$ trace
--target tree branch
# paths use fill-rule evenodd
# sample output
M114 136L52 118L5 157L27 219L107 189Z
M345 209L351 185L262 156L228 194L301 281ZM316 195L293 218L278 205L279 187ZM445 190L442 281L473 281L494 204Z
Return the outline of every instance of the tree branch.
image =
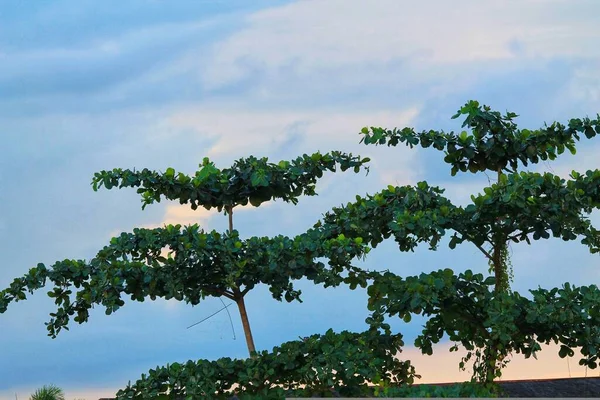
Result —
M523 232L509 236L507 236L507 240L511 240L516 239L524 235L527 236L529 234L535 232L533 231L527 231L525 232L521 231Z
M472 242L489 260L493 260L493 258L491 254L482 247L479 245Z
M215 292L214 293L227 298L231 300L235 300L234 294L233 293L226 290L214 289L213 289L209 291L213 292Z
M463 239L467 240L475 245L488 259L492 260L492 258L491 254L484 249L483 248L482 246L477 244L467 235L459 231L455 231L457 232L461 235Z

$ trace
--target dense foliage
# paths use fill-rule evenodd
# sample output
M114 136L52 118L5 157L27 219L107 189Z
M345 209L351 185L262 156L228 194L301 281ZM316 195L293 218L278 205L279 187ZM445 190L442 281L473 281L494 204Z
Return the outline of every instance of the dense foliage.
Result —
M177 363L151 370L139 380L118 393L119 399L152 399L168 394L173 398L200 398L206 396L210 398L228 398L233 394L256 395L260 398L272 398L283 399L286 395L305 396L331 396L333 391L342 396L362 396L373 392L369 385L385 386L412 383L415 376L414 369L408 361L400 361L396 356L403 344L401 335L383 335L373 329L360 334L347 332L335 333L330 329L323 335L314 335L298 340L284 343L270 352L264 351L249 359L237 359L223 358L213 361L204 360L192 361L182 364Z
M421 243L428 243L431 250L435 250L445 233L451 234L449 245L451 249L464 242L474 244L495 267L496 283L499 288L508 288L507 271L501 269L506 260L498 259L496 251L511 242L516 243L557 237L567 241L581 238L581 243L589 247L592 254L600 251L600 233L592 224L588 216L594 209L600 208L600 170L583 173L572 172L572 179L566 180L550 173L523 172L500 176L499 181L485 188L483 193L471 196L472 203L464 207L456 206L443 196L444 189L429 186L427 182L419 182L416 186L390 187L374 195L356 196L356 201L330 211L314 226L331 239L342 234L348 237L359 238L374 248L384 240L393 236L402 251L413 251Z
M59 307L47 325L50 336L55 337L62 328L67 328L72 315L77 323L88 321L89 311L96 304L104 306L108 315L125 305L124 295L138 301L158 298L182 300L195 306L206 296L222 296L234 299L234 289L244 295L258 284L267 284L276 300L298 301L301 293L293 287L292 280L305 277L327 286L340 284L340 273L346 269L353 257L366 251L361 241L343 237L322 241L318 231L311 230L294 238L279 236L273 238L257 237L241 240L236 231L224 234L213 231L205 232L195 225L185 227L169 225L163 228L149 229L135 229L133 233L124 233L116 237L91 260L64 260L47 267L43 264L31 269L25 276L14 280L10 287L0 293L0 312L4 312L11 301L25 300L27 292L42 288L49 282L54 286L48 293ZM329 258L329 266L316 259L325 257Z
M285 395L328 395L423 396L495 396L493 383L513 352L535 357L542 344L558 343L560 357L573 356L580 347L580 365L597 368L600 346L600 291L596 285L576 287L567 283L560 288L531 290L526 297L510 289L511 263L507 245L556 237L566 241L579 240L593 253L600 252L600 233L592 224L588 215L600 207L600 170L572 173L569 179L519 169L544 160L553 160L567 149L574 154L576 141L600 135L600 118L571 119L566 125L556 122L535 130L519 129L513 120L518 116L510 111L503 115L471 100L452 118L465 117L462 127L471 130L458 133L431 130L362 128L362 143L393 146L400 144L441 150L453 176L460 172L493 172L497 179L471 198L472 203L459 207L444 196L444 190L423 181L414 186L389 187L329 211L311 230L292 238L283 236L242 238L233 227L233 209L249 204L256 206L277 199L296 204L300 195L315 195L315 184L325 171L364 170L369 159L338 152L308 155L275 164L252 156L235 162L231 168L219 169L206 158L192 177L168 168L164 173L146 170L115 169L96 173L92 189L134 187L142 197L143 208L162 199L225 212L230 220L228 232L204 231L197 225L135 230L116 237L91 260L65 260L48 267L41 263L0 293L0 313L4 313L11 302L25 299L28 293L52 283L49 293L59 307L48 324L49 335L55 337L70 321L85 322L93 305L103 305L108 315L124 305L123 295L138 301L160 297L197 304L207 296L222 296L237 302L251 358L190 361L159 367L118 393L121 398L168 398L225 397L237 392L242 398L281 398ZM363 333L328 333L282 344L269 352L255 351L243 297L260 283L268 286L275 300L301 300L292 282L303 277L326 287L346 283L352 288L368 288L369 330ZM422 242L435 251L447 234L450 249L469 242L482 253L491 276L467 271L458 275L448 269L406 278L389 271L381 273L359 269L351 263L385 240L393 237L400 251L414 251ZM428 318L415 344L424 354L433 354L433 346L445 337L468 351L459 367L473 361L473 379L483 385L469 384L443 388L408 387L417 376L411 364L394 358L403 344L399 333L393 333L385 318L400 318L408 323L414 314Z
M245 295L259 283L267 284L275 299L291 301L299 298L300 292L294 289L291 280L305 277L326 286L339 284L341 272L351 268L349 263L354 256L364 255L368 249L357 239L350 241L341 236L333 240L324 239L315 229L294 238L285 237L240 239L233 227L233 212L235 207L250 204L257 206L267 201L279 199L296 204L300 195L316 195L315 184L324 172L352 169L356 172L366 168L369 159L338 152L318 153L305 155L289 162L269 163L267 158L250 157L236 161L232 167L220 170L206 158L192 178L169 167L164 173L145 169L141 171L117 169L96 173L92 181L93 189L108 188L138 187L144 207L164 198L190 204L192 210L200 206L225 211L229 218L229 233L205 232L194 225L181 230L181 226L169 226L152 230L138 229L115 238L91 260L66 260L55 263L49 268L40 263L23 277L15 279L10 287L0 293L0 313L5 312L10 302L26 299L26 291L32 292L50 281L55 287L47 294L55 299L58 308L47 325L50 336L54 337L62 328L66 328L72 316L77 323L86 322L93 304L103 304L108 315L125 304L121 294L129 295L134 300L143 301L145 297L183 300L194 305L207 296L221 296L234 300L239 309L249 353L254 354L255 348L244 300ZM329 258L330 270L316 258ZM75 299L71 298L73 287L77 289Z
M351 237L360 237L373 246L393 235L402 251L413 250L420 242L427 242L434 251L443 236L450 231L450 249L465 241L474 244L487 259L493 276L487 279L468 271L458 277L450 270L403 279L391 273L356 275L347 280L351 286L364 285L367 275L373 279L369 289L369 308L374 312L367 322L388 329L382 318L387 314L409 320L412 313L431 316L416 344L425 354L432 354L432 343L437 343L444 334L467 349L468 353L461 366L475 354L473 379L489 382L498 377L511 352L524 353L527 358L541 348L538 343L561 343L560 357L574 355L573 348L583 346L581 364L595 369L600 337L598 315L599 295L597 286L574 288L567 284L561 289L531 291L533 301L510 291L511 263L508 256L508 244L556 237L566 241L578 239L594 253L600 251L600 233L592 224L588 215L600 206L600 171L572 172L571 179L565 180L553 174L519 171L519 166L554 159L566 149L575 154L575 141L584 136L591 138L600 133L600 115L595 119L571 119L567 126L557 122L537 130L518 129L513 121L517 114L508 112L505 116L471 100L453 118L466 115L463 126L470 128L471 132L416 131L412 128L395 129L363 128L363 143L431 147L445 153L444 161L451 165L451 173L489 171L497 172L497 181L484 188L483 193L471 196L472 203L460 208L442 196L443 190L423 182L414 187L389 188L373 196L357 197L357 201L333 210L317 226L329 235L344 234Z
M493 384L489 385L483 385L470 382L442 385L407 385L397 386L381 389L375 389L377 397L398 398L491 398L500 397L502 393L500 388Z
M594 254L600 250L600 244L598 232L585 215L600 207L600 171L588 171L584 174L574 173L569 181L549 173L523 172L501 176L500 181L485 188L483 193L471 196L473 203L463 207L453 205L443 194L444 190L420 181L416 186L390 187L374 195L356 196L356 201L328 212L315 226L330 237L336 237L340 234L350 237L360 237L371 246L375 247L385 239L393 236L402 251L413 251L419 243L426 242L433 251L446 233L452 233L449 243L451 249L462 242L469 242L480 248L494 245L495 236L501 233L503 240L515 242L548 239L550 235L568 241L582 237L582 241Z
M424 148L432 147L445 153L444 161L452 166L451 171L453 177L458 172L475 172L489 170L495 172L502 170L516 172L520 163L525 166L537 163L541 160L553 160L566 149L575 154L575 140L580 140L582 134L590 139L600 133L600 115L596 118L571 119L566 126L558 122L535 130L519 129L513 120L519 115L509 112L503 115L487 106L482 106L476 101L470 101L452 117L454 119L466 114L462 127L471 128L471 133L464 131L460 133L431 130L418 132L414 128L388 129L377 127L363 128L361 132L363 134L362 143L393 146L403 143L411 147L418 145Z
M250 157L238 160L229 168L220 170L208 158L204 158L199 170L192 177L168 168L165 173L144 169L140 171L116 168L111 171L101 171L95 174L92 184L95 191L102 186L108 189L130 187L138 187L138 192L142 197L143 206L161 201L161 197L171 200L176 200L183 204L189 203L192 209L202 206L208 209L215 207L220 211L224 208L250 204L256 207L267 201L278 199L296 204L300 196L305 195L311 196L316 194L315 188L317 180L327 171L335 172L338 167L342 172L350 168L358 173L370 160L335 151L327 154L316 153L303 156L291 161L281 161L277 164L269 163L267 158Z
M368 288L369 300L368 308L374 313L366 321L375 328L382 328L386 333L391 333L389 325L383 321L385 316L398 317L409 323L413 314L429 317L421 334L415 339L415 346L421 349L424 354L432 354L434 344L439 342L445 335L452 341L461 345L468 351L460 366L463 370L466 362L473 359L479 380L489 381L501 375L496 361L502 366L511 352L522 353L527 359L541 349L540 343L560 343L560 357L573 356L575 348L580 348L581 356L579 364L592 368L597 368L600 351L600 291L596 285L576 287L569 284L550 290L541 289L531 290L531 299L522 296L517 292L498 292L493 290L494 277L484 278L483 274L474 274L469 270L456 276L450 268L403 279L392 273L373 274L373 281ZM458 345L451 348L458 351ZM491 359L494 363L489 365Z

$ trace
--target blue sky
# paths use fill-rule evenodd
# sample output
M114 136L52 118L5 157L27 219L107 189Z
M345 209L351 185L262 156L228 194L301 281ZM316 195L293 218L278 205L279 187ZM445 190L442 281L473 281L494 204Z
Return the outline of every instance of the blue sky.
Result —
M90 258L115 234L141 226L199 222L208 229L226 229L224 217L163 202L143 210L135 191L91 191L90 181L95 171L116 167L165 169L169 167L192 173L205 155L224 168L243 155L268 156L276 161L315 151L344 150L373 158L370 176L341 173L324 177L318 187L319 197L302 199L297 207L279 202L237 213L236 226L243 235L298 234L310 226L329 208L392 184L413 184L422 179L447 188L447 196L461 204L488 182L484 175L452 177L437 151L363 147L358 144L360 127L367 126L461 129L449 117L470 98L499 109L518 112L521 126L535 128L554 120L596 115L600 110L600 30L597 24L600 3L594 0L474 0L415 2L387 0L368 2L341 0L271 1L112 1L70 0L18 2L0 0L0 134L2 139L0 165L0 252L5 255L0 274L0 288L39 262L49 263L67 258ZM218 299L210 299L196 307L165 301L131 303L108 318L97 308L88 322L50 340L43 325L54 306L42 290L0 315L0 398L24 397L34 388L51 382L66 388L68 397L109 395L150 368L170 362L201 358L245 357L246 349L237 312L232 307L235 341L225 312L190 330L185 328L222 307ZM264 350L285 341L331 328L363 331L367 297L361 290L325 289L300 282L305 297L302 304L277 303L263 287L247 295L248 311L257 347ZM599 282L598 259L576 243L551 241L512 247L516 290L557 286L566 281L584 285ZM435 254L423 248L412 254L400 254L392 242L375 249L365 265L407 275L448 267L486 272L486 262L474 247L464 245L452 253L442 246ZM427 381L458 379L456 356L449 357L442 343L434 358L420 359L409 345L404 356L412 357ZM572 170L596 169L600 141L581 142L578 154L535 169L567 175ZM506 376L568 376L567 364L550 350L543 364L514 364ZM410 324L395 323L410 344L420 329L418 319Z

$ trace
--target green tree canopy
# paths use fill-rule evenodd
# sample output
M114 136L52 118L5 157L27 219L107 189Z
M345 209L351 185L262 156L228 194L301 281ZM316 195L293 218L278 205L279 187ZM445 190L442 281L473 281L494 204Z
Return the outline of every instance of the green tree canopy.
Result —
M553 236L567 241L579 238L594 254L600 250L600 235L589 219L589 214L600 206L600 170L588 171L583 174L573 171L571 179L565 180L555 174L518 171L519 161L524 165L547 159L554 159L567 148L575 153L575 140L579 140L581 132L590 139L600 132L600 116L594 120L587 118L570 120L567 127L558 122L537 130L518 129L513 120L517 115L509 112L504 116L475 101L469 101L454 117L466 115L463 125L471 128L471 132L447 133L432 130L417 132L412 128L394 129L362 128L362 141L366 144L396 146L399 142L412 146L432 147L445 153L445 161L452 166L452 176L459 171L480 171L491 170L498 173L498 180L471 197L472 203L463 207L457 206L443 196L444 190L420 181L416 186L390 187L376 194L356 197L356 201L328 212L316 226L332 237L342 234L351 237L360 237L372 246L393 235L401 251L412 251L420 242L427 242L433 250L445 234L451 233L450 248L464 242L473 243L489 261L496 276L498 289L508 289L506 250L507 243L545 239Z
M182 204L190 203L192 210L201 206L207 209L215 208L219 211L237 206L250 204L256 207L267 201L279 199L296 204L301 195L311 196L316 195L315 189L317 180L322 177L324 172L335 171L338 167L342 172L350 168L358 173L371 160L335 151L326 154L316 153L299 157L291 161L281 161L277 164L268 162L267 158L246 157L238 160L229 168L219 169L206 157L193 177L168 168L164 173L144 169L140 171L116 168L111 171L101 171L95 174L92 184L95 191L102 186L108 189L130 187L138 187L137 192L142 195L143 207L156 202L160 202L161 198L178 201Z
M575 154L575 140L580 140L582 134L591 139L600 133L600 115L595 119L586 118L570 120L566 126L558 122L553 123L537 130L519 129L513 121L518 115L509 111L504 115L497 111L492 111L489 106L482 106L476 101L468 101L452 118L454 119L466 114L462 127L470 128L471 132L464 131L460 133L431 130L417 132L414 128L388 129L379 127L363 128L361 132L363 136L361 143L394 146L402 142L411 147L418 145L424 148L432 147L445 153L444 161L452 166L451 171L453 176L459 171L475 172L489 170L495 172L503 170L509 172L516 172L520 162L526 166L530 163L536 164L541 160L553 160L567 149Z
M25 276L14 280L10 287L0 293L0 313L5 312L10 302L24 300L27 292L32 292L52 282L53 288L47 295L55 299L58 308L47 325L50 336L55 337L62 328L66 328L72 316L77 323L87 322L90 310L95 304L104 306L108 315L125 305L124 295L136 301L160 298L181 300L196 306L206 296L224 297L234 300L244 296L258 284L267 284L275 299L289 301L300 300L300 292L294 289L292 280L304 278L329 286L341 283L341 272L349 268L352 258L367 251L360 241L343 238L322 240L318 231L312 230L292 238L279 235L273 238L253 237L246 240L240 239L237 231L222 234L215 231L205 232L196 225L184 227L171 225L154 229L135 229L133 233L124 233L116 237L91 260L67 260L56 262L48 268L43 263L31 269ZM319 258L330 259L326 266Z
M256 352L244 300L245 295L258 284L267 284L275 300L299 300L300 292L294 289L292 280L306 278L326 286L340 284L342 271L352 270L351 260L369 251L360 239L326 238L315 228L292 238L279 235L273 238L253 237L243 240L233 228L233 210L235 206L251 204L257 206L267 201L279 199L296 204L300 195L316 195L316 182L326 171L367 169L366 163L370 160L339 152L322 154L304 155L290 162L269 163L267 158L250 157L236 161L231 168L219 170L206 158L193 178L169 168L163 174L145 169L140 172L118 169L96 173L92 183L95 191L102 186L107 188L138 187L144 207L165 198L187 204L194 210L201 206L225 211L229 217L228 233L206 232L197 225L184 227L171 225L154 229L134 229L133 233L124 233L116 237L91 260L66 260L57 262L49 267L39 264L0 293L0 313L4 313L11 302L26 299L26 294L52 283L53 289L48 292L58 307L47 326L50 336L54 337L74 319L78 323L86 322L94 305L103 305L108 315L124 305L123 294L136 301L160 298L181 300L194 305L207 296L225 297L235 301L239 309L250 354Z
M475 355L474 378L489 382L500 375L501 368L512 351L530 356L540 349L539 343L561 343L560 357L571 356L575 347L582 347L580 364L596 368L600 349L599 318L600 290L594 285L577 288L565 283L562 289L531 290L532 300L510 291L508 244L556 237L566 241L578 239L593 253L600 251L600 233L590 221L590 214L600 207L600 170L572 172L569 180L550 173L519 171L520 167L546 160L553 160L566 149L575 154L575 143L583 137L591 138L600 132L600 118L571 119L566 126L558 122L537 130L519 129L514 122L516 114L508 112L504 116L471 100L452 117L466 116L462 126L471 130L459 133L430 130L418 132L412 128L388 129L374 127L362 129L362 143L393 146L403 143L409 146L432 147L445 153L444 161L451 165L451 173L490 171L497 173L497 181L484 188L482 193L472 195L470 205L458 206L442 195L444 190L421 181L416 186L390 187L373 195L357 196L356 201L330 211L315 225L327 237L344 236L363 240L373 247L393 236L401 251L412 251L421 243L427 243L432 251L448 233L450 249L463 242L474 244L487 259L493 276L487 279L469 271L456 276L451 269L404 279L393 273L356 273L346 279L352 288L369 285L369 309L374 313L366 320L371 326L390 331L383 316L395 316L409 322L412 314L430 317L414 344L427 354L432 354L432 345L446 335L453 341L461 344L469 351L461 366Z

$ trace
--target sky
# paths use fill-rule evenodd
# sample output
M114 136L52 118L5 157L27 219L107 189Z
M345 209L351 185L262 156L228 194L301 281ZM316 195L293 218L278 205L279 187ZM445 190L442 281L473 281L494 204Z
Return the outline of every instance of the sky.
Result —
M169 167L192 174L206 155L222 168L247 155L264 156L277 161L316 151L340 150L371 157L371 174L338 173L325 175L316 187L319 196L301 199L297 206L276 202L235 214L236 227L244 237L301 234L331 208L391 185L409 185L424 180L447 189L445 195L460 205L489 182L484 174L451 176L441 154L431 149L379 148L358 144L362 126L460 130L460 122L449 118L468 100L475 99L497 110L517 112L520 126L533 129L556 120L596 115L600 110L600 3L596 0L470 0L413 2L401 0L312 0L294 1L142 0L118 1L66 0L21 2L0 0L0 253L4 255L0 276L0 289L38 263L93 257L113 236L136 227L157 227L167 223L199 223L206 229L226 230L226 218L214 212L196 211L165 201L143 210L135 190L93 191L90 184L94 172L115 167L164 170ZM219 299L209 299L195 307L171 301L130 302L110 317L97 308L85 325L73 325L54 339L47 337L45 325L54 304L43 289L25 301L13 304L0 319L0 399L26 398L35 388L52 383L63 387L69 399L109 396L156 365L202 358L245 357L247 351L238 314L231 308L232 327L224 311L192 329L185 328L223 307ZM275 302L263 286L245 297L257 349L264 349L327 329L359 331L366 329L366 292L344 288L326 289L300 280L304 303ZM567 281L579 285L599 283L598 257L576 242L550 240L511 247L515 290L556 287ZM452 252L442 245L436 253L420 247L415 253L400 253L391 241L373 250L364 266L390 270L404 277L444 268L487 272L487 262L475 247L464 244ZM458 355L448 353L449 343L439 343L432 357L422 357L412 345L423 321L415 318L410 324L394 321L393 327L404 333L407 346L401 357L412 359L425 382L468 380L469 373L458 373ZM504 374L504 379L581 376L599 373L578 368L576 359L560 360L555 347L543 350L539 361L524 360L518 354ZM596 169L600 140L581 141L577 154L532 169L567 176L571 170Z

